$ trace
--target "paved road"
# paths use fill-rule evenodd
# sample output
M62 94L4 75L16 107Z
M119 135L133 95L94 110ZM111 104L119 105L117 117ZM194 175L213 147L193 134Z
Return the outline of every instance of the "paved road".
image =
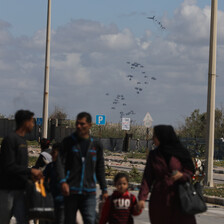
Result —
M214 183L219 184L224 184L224 174L221 174L213 173L213 177Z
M196 216L197 222L197 224L223 224L224 222L224 206L218 206L210 204L207 204L208 208L208 210L206 213L200 214ZM150 223L148 213L148 201L146 204L146 207L140 216L134 217L135 221L135 224L148 224ZM108 191L110 195L112 193L113 189L112 187L109 187ZM130 192L137 196L138 192L136 191L134 191ZM99 195L99 191L98 189L98 193Z
M196 216L197 222L197 224L223 224L224 222L224 206L218 206L210 204L207 204L208 208L208 210L206 213L200 214ZM145 208L140 216L134 217L135 221L135 224L150 224L148 213L148 202L146 202L146 208ZM112 186L108 188L108 193L111 194L113 190ZM100 191L98 187L97 194L97 198L99 198ZM136 191L134 191L130 192L137 196L138 192ZM13 219L12 219L10 224L15 224L15 220ZM79 224L83 224L82 220L81 222L80 220ZM30 224L33 224L33 222L30 222ZM96 201L99 202L99 200Z
M196 216L197 222L197 224L223 224L224 222L224 207L220 206L216 206L209 204L208 205L208 210L206 213L200 214ZM138 224L142 224L151 223L149 222L148 213L148 207L146 207L141 215L137 217L135 217L135 223ZM148 206L148 202L147 205L145 206Z

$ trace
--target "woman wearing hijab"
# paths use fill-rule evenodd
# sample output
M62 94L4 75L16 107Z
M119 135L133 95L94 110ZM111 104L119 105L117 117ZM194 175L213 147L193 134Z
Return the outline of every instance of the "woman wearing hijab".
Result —
M156 149L150 152L147 161L138 198L139 197L138 208L142 210L145 206L145 201L148 197L148 193L151 192L149 207L149 213L151 224L197 224L194 215L187 215L181 212L180 203L178 195L178 184L186 182L191 179L195 171L193 162L189 152L181 144L172 126L166 125L160 125L154 127L153 139Z

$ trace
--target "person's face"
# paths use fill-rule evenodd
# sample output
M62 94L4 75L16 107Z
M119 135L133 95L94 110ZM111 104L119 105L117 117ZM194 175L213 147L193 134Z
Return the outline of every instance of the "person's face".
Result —
M32 132L34 125L34 121L33 116L31 119L24 122L24 126L26 130L28 133Z
M157 147L161 144L160 143L158 139L154 133L153 135L153 141L156 147Z
M92 125L92 124L87 122L85 117L76 121L76 128L77 132L80 137L83 137L89 134L89 131Z
M119 193L125 193L127 191L128 187L128 182L126 178L124 177L122 178L121 178L117 181L116 185L115 185Z

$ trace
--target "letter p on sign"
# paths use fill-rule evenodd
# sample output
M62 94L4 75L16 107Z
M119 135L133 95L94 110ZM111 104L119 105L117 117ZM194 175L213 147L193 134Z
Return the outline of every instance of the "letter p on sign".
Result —
M96 124L99 125L105 125L106 121L106 119L105 115L96 115Z

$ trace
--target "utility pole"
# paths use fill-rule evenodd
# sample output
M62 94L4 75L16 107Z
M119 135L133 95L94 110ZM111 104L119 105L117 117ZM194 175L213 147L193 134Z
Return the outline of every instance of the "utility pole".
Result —
M149 150L149 128L147 128L146 131L146 153L148 156Z
M48 4L47 21L46 40L46 45L45 64L45 77L44 88L43 107L43 121L42 134L42 138L47 138L48 130L48 114L49 96L49 78L50 60L50 43L51 25L51 0L48 0Z
M216 59L217 37L217 16L218 0L211 0L211 14L210 35L210 41L209 62L208 82L207 115L207 123L206 144L206 164L205 168L206 173L205 180L205 185L212 187L213 187L213 166L214 148L214 144L215 122L215 99L216 77Z

